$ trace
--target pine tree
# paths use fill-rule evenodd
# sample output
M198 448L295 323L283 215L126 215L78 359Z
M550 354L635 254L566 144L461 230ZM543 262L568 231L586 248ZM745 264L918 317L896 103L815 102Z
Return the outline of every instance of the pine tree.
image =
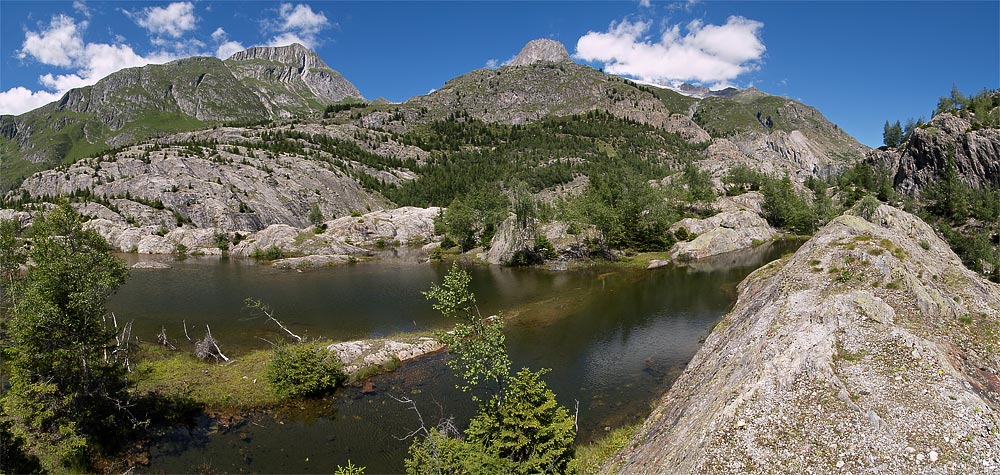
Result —
M37 459L47 472L85 470L90 454L114 443L122 432L123 408L127 407L127 380L124 366L115 362L119 349L105 304L109 296L127 279L127 266L110 254L107 242L93 230L84 230L81 218L66 202L33 223L34 238L29 253L30 266L25 276L13 285L14 307L6 328L9 340L5 342L7 375L11 386L2 399L4 420L13 436L20 440L26 453Z

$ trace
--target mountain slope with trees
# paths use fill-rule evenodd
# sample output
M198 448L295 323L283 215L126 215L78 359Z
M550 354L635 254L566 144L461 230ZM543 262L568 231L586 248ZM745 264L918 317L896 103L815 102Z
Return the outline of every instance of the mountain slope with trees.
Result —
M60 100L18 116L0 115L0 152L5 156L0 187L7 188L32 172L60 164L70 164L78 159L116 147L137 143L150 138L183 131L202 129L223 123L256 123L276 118L318 113L326 106L347 99L362 100L361 95L353 85L329 67L313 52L298 44L275 48L252 48L223 61L213 57L196 57L181 59L164 64L124 69L110 75L91 86L70 90Z

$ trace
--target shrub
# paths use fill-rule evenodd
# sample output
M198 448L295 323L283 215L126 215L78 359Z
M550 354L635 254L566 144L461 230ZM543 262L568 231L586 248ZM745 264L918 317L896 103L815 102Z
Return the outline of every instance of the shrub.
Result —
M442 249L450 249L456 247L458 244L450 237L446 236L441 242L440 247Z
M249 256L258 261L270 261L280 259L284 257L283 251L275 245L273 245L265 249L257 248Z
M341 363L336 355L318 343L304 343L278 346L267 366L267 377L272 387L278 394L291 397L304 397L318 395L333 390L347 379Z
M878 208L881 203L874 196L870 194L863 197L854 208L855 214L869 221L873 220Z
M677 229L674 233L674 235L678 241L689 241L689 233L686 228L682 226Z
M556 258L558 254L556 252L554 246L550 240L543 235L538 235L535 239L534 248L535 252L540 254L546 259L552 259Z

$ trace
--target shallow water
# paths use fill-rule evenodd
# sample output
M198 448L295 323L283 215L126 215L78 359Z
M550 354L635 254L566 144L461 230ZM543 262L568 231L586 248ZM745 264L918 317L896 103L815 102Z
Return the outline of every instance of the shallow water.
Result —
M796 247L799 243L777 243L690 267L669 267L648 271L615 266L601 266L565 272L472 266L473 286L483 313L501 312L508 317L507 340L514 367L553 368L545 378L562 403L573 410L579 400L579 441L599 437L606 429L641 421L695 353L711 325L733 305L737 285L749 272ZM407 259L390 259L306 272L280 271L244 260L213 258L171 262L171 270L132 270L130 280L110 302L119 318L133 319L136 335L151 341L163 326L173 340L183 339L183 319L193 339L202 337L206 323L229 355L267 344L257 338L280 338L275 327L242 306L245 297L259 298L271 306L277 316L296 333L339 340L385 336L393 333L444 327L450 323L435 313L420 294L447 272L448 264L416 264ZM410 441L397 440L419 426L415 412L392 398L411 397L429 424L452 415L461 428L476 410L470 395L455 389L456 381L444 365L444 354L407 364L395 372L373 378L374 390L362 395L360 387L345 388L324 399L255 416L233 428L220 430L207 421L193 431L181 430L153 448L150 472L191 472L202 466L229 472L293 473L312 472L330 473L349 459L368 468L367 473L399 473Z

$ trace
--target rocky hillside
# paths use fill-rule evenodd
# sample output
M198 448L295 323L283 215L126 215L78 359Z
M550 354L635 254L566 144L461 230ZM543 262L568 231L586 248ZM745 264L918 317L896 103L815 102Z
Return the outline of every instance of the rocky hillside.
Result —
M604 467L607 473L760 473L953 473L986 474L1000 470L1000 287L963 268L958 258L928 225L911 215L882 204L867 219L847 214L832 221L790 257L773 263L752 274L741 285L737 306L720 322L683 373L638 432L633 444Z
M917 196L928 185L938 180L944 173L949 160L953 160L956 173L971 187L979 189L988 185L1000 187L1000 128L974 128L969 120L947 113L943 113L934 116L930 122L915 129L904 146L898 149L880 150L869 153L868 160L886 169L893 174L894 189L906 195Z
M119 147L167 133L204 128L222 122L256 122L306 113L347 98L362 98L356 88L339 74L331 69L314 53L299 44L275 48L255 48L237 53L225 61L210 57L192 57L164 64L125 69L112 74L93 85L69 91L58 101L18 116L0 116L0 151L20 161L17 165L7 164L2 184L7 184L25 172L60 163L67 163L109 147ZM26 162L43 164L33 166Z
M200 132L174 135L153 143L127 147L116 152L82 160L71 166L37 173L25 180L20 189L21 196L30 200L59 196L70 196L93 203L84 210L89 215L136 226L162 226L169 229L186 224L200 228L216 228L228 231L258 231L273 223L302 227L309 223L308 216L314 204L323 217L330 218L382 209L390 203L380 195L364 189L358 182L358 176L367 173L385 175L384 180L391 180L395 175L374 170L342 153L335 155L317 148L292 148L290 139L283 150L269 143L282 128L266 129L222 128ZM338 132L316 128L316 136L343 147L355 142L338 141ZM358 149L357 155L365 157L378 155Z
M224 62L240 82L248 86L260 99L267 109L268 117L289 117L349 98L363 99L358 89L338 72L332 69L313 52L298 43L284 47L255 47L234 54Z
M816 109L790 99L766 94L752 87L727 97L709 97L692 104L693 119L712 136L716 138L707 153L707 159L702 165L717 175L733 166L744 165L772 174L788 173L794 178L802 179L810 175L829 177L861 160L868 149L826 118Z
M786 172L799 179L828 173L854 158L844 151L862 148L812 108L754 90L726 92L725 97L692 98L670 90L645 86L572 62L563 45L550 39L530 42L508 66L474 71L452 80L439 90L403 103L344 101L323 116L306 114L322 104L360 96L355 88L304 47L250 48L227 59L195 58L121 71L88 88L71 91L62 100L22 116L2 118L0 150L36 161L56 157L64 165L29 177L5 199L18 209L58 196L70 196L87 214L126 227L213 229L223 233L259 231L271 225L305 227L313 204L326 219L396 206L446 206L470 192L503 183L524 183L532 193L557 199L569 186L578 196L595 176L601 183L619 181L626 167L640 180L671 182L686 164L693 162L718 178L738 163L778 176ZM682 254L695 258L751 245L776 234L760 218L760 209L725 209L730 214L687 225L702 237ZM3 180L18 181L18 173L54 166L54 162L6 161ZM257 125L219 126L217 122L265 120Z

